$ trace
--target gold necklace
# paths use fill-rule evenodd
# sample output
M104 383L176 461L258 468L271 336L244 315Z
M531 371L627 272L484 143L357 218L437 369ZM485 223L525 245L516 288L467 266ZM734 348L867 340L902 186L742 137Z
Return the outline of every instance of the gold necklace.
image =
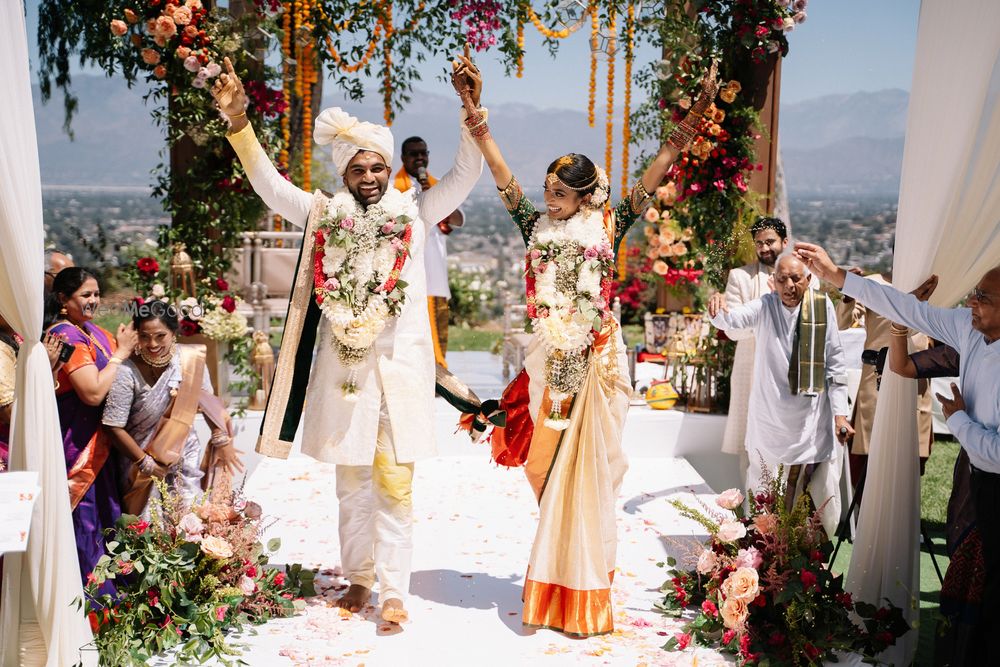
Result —
M158 369L167 366L171 361L174 353L175 345L173 342L168 351L158 359L148 356L141 347L137 346L134 350L142 360L145 363L152 368Z
M111 359L112 354L99 342L95 336L90 333L85 327L77 324L68 319L64 320L76 328L96 347L103 353L106 359Z

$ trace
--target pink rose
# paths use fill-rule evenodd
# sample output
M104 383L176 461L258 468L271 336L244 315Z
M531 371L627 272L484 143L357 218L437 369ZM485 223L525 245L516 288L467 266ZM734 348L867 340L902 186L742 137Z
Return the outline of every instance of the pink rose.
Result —
M282 572L280 572L274 576L274 584L279 587L284 585L286 581L286 575Z
M749 547L748 549L739 549L734 565L738 568L742 567L756 569L761 565L763 558L759 551L754 547Z
M222 622L224 619L229 607L228 605L221 605L215 608L215 616L218 622Z
M153 34L161 36L168 39L174 36L177 32L177 26L171 18L167 16L160 16L155 20Z
M584 252L585 259L590 260L596 259L598 256L598 251L594 248L587 248Z
M205 75L209 78L213 78L221 73L221 66L215 62L211 62L204 68L207 74Z
M123 36L127 32L128 28L127 24L124 21L116 19L111 21L110 25L110 29L113 35L118 36Z
M644 214L644 218L647 222L654 223L658 221L660 217L659 211L653 207L649 207Z
M188 536L195 535L200 535L204 530L204 523L196 514L189 512L182 517L177 526Z
M703 601L701 607L702 611L707 615L713 618L718 615L718 608L716 604L710 600L707 599Z
M256 589L256 585L253 579L243 574L238 581L238 587L244 595L252 595Z
M390 222L386 222L381 228L381 232L383 235L387 235L391 234L394 228L394 224Z
M348 231L353 229L355 224L354 220L349 217L340 221L340 228Z
M197 72L200 68L200 64L196 56L192 55L188 55L185 59L183 64L184 68L190 72Z
M717 505L724 509L733 510L741 506L745 498L743 493L739 490L735 488L731 488L719 494L715 501Z
M340 288L340 283L338 279L334 278L330 278L325 281L323 285L324 289L330 291L334 291Z
M206 87L206 79L199 76L194 78L191 83L192 87L201 89Z
M179 6L174 10L172 18L177 25L186 26L192 21L192 14L191 9L185 6Z
M686 649L690 643L691 639L690 634L686 633L678 633L674 636L677 640L677 648L682 651Z
M530 254L530 258L533 259L537 259L541 257L541 251L536 248L531 250Z
M142 59L146 64L151 65L157 65L160 61L160 56L159 52L153 49L147 48L143 48L140 54Z
M696 569L701 574L709 574L714 570L717 564L717 557L714 551L705 548L698 559Z
M793 15L793 19L796 24L800 24L805 22L807 18L807 15L805 11L798 11Z
M718 539L724 542L733 542L746 536L746 529L742 522L738 521L731 521L721 524L716 535Z

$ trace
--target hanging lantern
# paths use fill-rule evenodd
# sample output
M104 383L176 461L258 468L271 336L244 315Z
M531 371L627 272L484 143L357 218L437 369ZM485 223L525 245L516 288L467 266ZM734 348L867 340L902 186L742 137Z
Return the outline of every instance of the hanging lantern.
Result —
M563 26L572 32L578 29L588 17L589 9L589 5L587 1L583 0L563 0L555 7L555 15L558 22Z
M196 297L194 264L190 255L185 250L186 246L182 243L176 243L173 247L173 253L170 266L170 285L172 290L180 292L185 297Z
M254 346L251 356L251 362L254 372L259 376L259 385L252 395L248 404L248 410L265 410L268 399L275 366L274 354L269 342L268 332L258 330L253 333Z

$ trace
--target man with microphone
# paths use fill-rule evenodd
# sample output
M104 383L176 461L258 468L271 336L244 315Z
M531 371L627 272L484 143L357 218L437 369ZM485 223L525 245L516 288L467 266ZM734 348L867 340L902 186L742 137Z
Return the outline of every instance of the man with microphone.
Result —
M447 369L445 357L447 351L450 289L448 279L447 250L447 236L455 229L462 226L465 220L463 210L457 209L435 225L429 228L424 257L427 285L428 305L436 362ZM429 152L426 142L420 137L414 136L406 139L402 144L402 167L395 175L394 187L402 192L414 187L420 192L433 186L437 181L427 170Z

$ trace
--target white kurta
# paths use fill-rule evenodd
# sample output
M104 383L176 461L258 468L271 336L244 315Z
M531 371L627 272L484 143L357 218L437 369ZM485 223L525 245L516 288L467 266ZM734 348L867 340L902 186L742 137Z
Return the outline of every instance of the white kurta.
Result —
M750 396L746 441L747 454L753 461L759 449L766 458L787 465L816 463L828 460L832 455L835 441L834 415L848 415L848 394L846 382L846 368L833 305L827 299L826 356L826 390L817 396L794 395L790 392L788 374L799 307L789 309L782 304L778 295L773 292L747 304L718 314L711 322L719 329L753 329L756 342L754 365L755 373Z
M950 432L956 436L975 467L985 472L1000 473L1000 393L997 389L1000 376L1000 340L987 344L984 335L972 327L970 308L942 308L934 307L888 285L882 285L848 273L842 292L888 319L918 330L956 349L960 354L960 388L967 410L953 413L947 422Z
M737 342L730 382L730 401L722 447L722 452L730 454L740 454L745 451L745 440L749 400L752 384L755 350L753 329L730 329L725 331L727 337ZM725 291L726 305L732 309L758 299L772 291L768 283L769 277L773 274L774 268L763 264L758 261L747 265L730 270Z
M330 327L325 319L320 320L320 335L305 399L302 452L319 460L344 465L371 465L375 455L381 404L385 400L391 422L396 462L407 463L436 454L433 432L434 359L426 301L427 294L424 261L424 248L428 228L454 211L464 201L481 174L483 162L480 150L464 125L454 166L434 187L415 195L420 215L413 225L410 256L399 278L407 283L406 300L401 312L378 337L371 355L357 367L359 394L357 402L346 401L339 388L347 379L349 370L340 363L332 347ZM255 190L268 206L299 228L306 224L316 196L300 189L279 175L249 126L229 137Z
M429 227L428 232L425 256L425 267L427 279L427 295L433 297L450 298L451 294L448 280L447 249L447 237L435 224Z

